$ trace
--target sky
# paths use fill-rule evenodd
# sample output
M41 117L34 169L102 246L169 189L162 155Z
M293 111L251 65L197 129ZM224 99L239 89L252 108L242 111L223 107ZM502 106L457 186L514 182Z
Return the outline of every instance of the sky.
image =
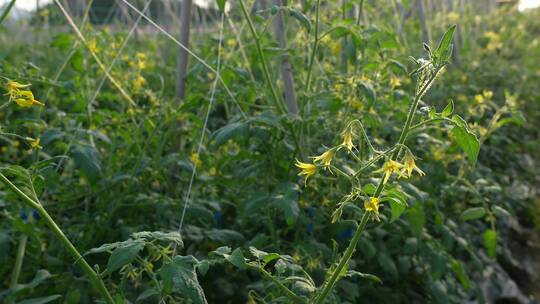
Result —
M36 6L36 0L16 0L16 2L15 6L18 8L28 10L34 10ZM52 2L52 0L39 0L40 5L43 5ZM10 1L8 0L0 0L0 6Z
M16 0L16 7L23 9L30 10L31 10L35 9L36 5L36 0ZM540 6L540 0L521 0L519 5L519 9L524 10L528 8L532 8ZM40 4L41 5L52 2L52 0L39 0ZM10 1L8 0L0 0L0 6L1 6L5 3ZM198 2L206 2L204 1L195 1Z

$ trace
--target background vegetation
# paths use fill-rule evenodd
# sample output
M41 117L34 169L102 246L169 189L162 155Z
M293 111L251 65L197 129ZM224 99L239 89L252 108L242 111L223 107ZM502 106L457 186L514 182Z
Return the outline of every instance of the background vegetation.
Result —
M413 58L428 58L447 29L455 23L452 58L413 113L420 119L441 119L442 123L416 126L405 145L416 155L416 164L426 175L390 180L377 220L370 220L337 284L326 299L327 303L507 303L532 303L540 300L540 199L538 195L540 92L540 9L518 12L515 3L484 1L346 1L292 1L288 4L247 1L244 13L240 2L229 1L226 15L221 15L220 1L210 9L194 8L192 19L179 20L180 6L165 2L150 7L150 21L138 18L138 12L121 1L105 5L100 1L56 2L42 7L26 21L8 17L0 25L0 74L3 93L9 93L8 80L27 85L42 104L26 107L2 95L0 118L1 172L23 192L19 194L4 181L0 191L0 300L9 303L91 303L101 301L99 290L91 287L93 280L50 227L49 214L101 278L117 303L284 303L307 301L322 288L350 241L365 211L364 201L383 177L374 172L385 164L382 158L357 177L357 188L339 174L350 175L375 156L366 141L383 152L396 142L407 116L419 78ZM312 157L342 143L344 131L352 120L360 121L368 136L354 126L357 161L342 147L333 160L334 171L318 165L316 174L304 180L294 162L312 163ZM179 28L191 22L190 55L183 96L178 94L178 76ZM456 129L457 121L474 139L464 142ZM361 194L346 205L339 202L356 188ZM143 11L143 2L128 1ZM99 10L109 6L109 17ZM280 18L283 29L274 30ZM297 295L296 301L283 288Z

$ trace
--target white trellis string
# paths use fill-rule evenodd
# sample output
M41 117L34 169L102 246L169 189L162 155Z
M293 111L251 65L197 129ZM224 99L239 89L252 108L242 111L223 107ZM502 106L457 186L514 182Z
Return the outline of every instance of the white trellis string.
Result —
M87 106L88 110L90 110L92 106L100 92L105 82L107 73L111 72L112 68L120 56L136 29L139 23L142 18L142 15L139 15L128 33L121 46L114 58L107 68L106 73L102 78L97 88L89 102ZM148 0L145 5L142 11L144 13L146 12L153 0Z
M190 201L191 192L195 177L196 173L197 165L201 149L203 143L208 122L209 118L214 102L214 98L217 85L219 78L220 80L219 73L221 65L221 46L223 38L224 17L224 13L222 13L221 16L220 32L219 33L218 46L217 63L216 70L215 79L212 86L208 107L201 132L201 134L196 152L194 159L196 159L192 165L192 172L189 183L187 191L185 196L184 203L177 231L181 235L183 225L186 211ZM175 242L173 248L173 256L175 256L177 247Z
M92 51L89 52L98 65L105 73L105 74L118 90L127 101L132 105L136 105L132 98L131 98L116 80L107 72L106 68L100 58ZM58 7L66 18L66 19L78 38L79 38L85 47L89 48L88 43L86 39L69 14L62 4L61 4L59 0L54 0L54 2Z
M211 66L203 59L196 54L187 47L180 42L164 29L159 25L147 16L126 0L122 0L122 1L156 28L175 43L198 61L205 67L215 74L217 78L215 79L220 81L225 90L229 96L233 101L237 107L243 118L247 118L247 117L229 88L216 70Z

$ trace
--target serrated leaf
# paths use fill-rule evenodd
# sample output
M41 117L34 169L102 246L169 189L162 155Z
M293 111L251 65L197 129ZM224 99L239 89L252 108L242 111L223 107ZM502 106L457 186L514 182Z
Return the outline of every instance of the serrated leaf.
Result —
M454 109L454 105L453 100L450 100L450 101L446 107L445 107L441 113L441 114L443 117L447 117L451 115L453 113Z
M391 209L391 218L390 222L393 222L398 219L405 210L406 208L406 204L399 200L395 198L389 197L388 199Z
M482 207L472 207L474 208L470 208L464 211L463 212L460 217L463 221L475 220L483 217L486 213L485 209Z
M145 246L145 242L141 240L133 240L123 244L114 249L110 257L109 258L106 273L109 274L120 268L125 265L130 263L136 258L138 254Z
M246 267L246 260L240 248L238 248L234 250L230 256L229 256L225 258L232 264L240 269L245 269Z
M198 281L196 270L196 266L199 262L192 256L176 256L172 262L167 264L163 265L159 271L160 276L163 281L163 288L166 293L174 293L179 294L189 299L194 304L206 304L207 302L203 290Z
M443 64L449 60L452 54L453 44L452 46L453 35L457 25L452 25L445 33L441 39L437 48L433 53L434 64L438 65Z
M277 187L277 189L273 196L273 202L278 209L282 211L286 221L289 226L291 226L295 223L300 211L298 204L299 186L295 183L283 183Z
M248 125L244 122L233 122L221 128L214 133L214 142L217 147L225 143L229 140L238 136L242 136L246 133L248 129Z
M478 155L480 148L480 144L475 134L474 134L467 128L463 126L456 125L452 128L451 132L455 139L458 145L464 151L468 157L469 162L474 166L477 160Z
M72 148L70 153L76 163L87 177L91 178L95 178L99 176L102 170L101 165L101 155L97 149L89 145L74 145Z
M223 256L230 254L231 250L232 249L228 246L222 246L213 251L212 254Z
M168 232L156 231L151 232L147 231L142 231L131 234L132 239L143 239L147 241L152 241L156 240L171 243L175 243L183 248L183 243L181 235L179 232L175 231Z

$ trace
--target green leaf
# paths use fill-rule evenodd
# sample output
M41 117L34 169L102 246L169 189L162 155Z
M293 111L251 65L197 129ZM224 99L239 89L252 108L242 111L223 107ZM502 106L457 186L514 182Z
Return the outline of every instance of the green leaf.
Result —
M417 203L407 211L406 216L409 222L414 235L418 237L421 235L424 226L426 221L425 214L423 209L420 203Z
M366 279L374 281L380 284L383 284L382 280L377 276L372 274L362 273L357 271L351 270L349 270L346 275L347 277L351 277L356 276Z
M453 35L457 25L452 25L445 33L441 39L437 48L433 53L434 65L438 65L446 63L450 58L452 54L453 44L452 46Z
M36 288L39 285L45 281L51 278L52 278L52 276L47 270L41 269L36 272L36 274L32 280L28 283L24 284L18 284L14 287L0 292L0 300L7 296L27 290Z
M175 243L183 248L183 242L181 236L181 234L176 231L169 232L155 231L151 232L147 231L142 231L131 234L132 239L143 239L150 242L156 240L165 242L170 243Z
M210 253L215 255L224 256L230 254L231 250L232 249L228 246L223 246L218 248L212 252Z
M495 230L489 229L484 232L483 237L483 242L489 257L494 258L495 258L496 254L497 238L497 233Z
M76 71L80 73L81 73L85 71L84 64L84 57L80 51L76 51L71 58L70 63L71 67Z
M453 100L450 100L450 101L446 107L445 107L441 113L441 114L443 117L447 117L451 115L453 113L454 109L454 105Z
M238 248L234 250L231 255L226 257L227 260L232 264L240 269L245 269L246 267L246 260L240 248Z
M485 209L482 207L472 207L474 208L470 208L464 211L463 212L460 217L464 221L475 220L484 217L484 216L486 213Z
M300 211L298 204L299 186L295 183L287 182L279 185L276 191L273 196L273 202L277 208L283 212L286 221L289 226L291 226L295 223Z
M16 302L19 304L44 304L49 303L62 297L61 295L57 294L56 295L52 295L44 297L28 299L20 302Z
M116 248L112 253L108 261L106 273L109 274L120 268L125 265L132 262L136 258L138 254L145 246L145 242L141 240L131 240L131 241L124 243Z
M101 155L97 149L89 145L74 145L71 150L71 155L76 163L88 178L95 178L99 176L102 170L101 165Z
M207 302L203 290L198 281L196 270L196 266L199 262L192 256L176 256L171 263L163 265L159 271L160 276L163 281L163 288L166 293L177 293L189 299L194 304L206 304Z
M394 262L390 257L389 255L384 252L378 253L377 260L382 269L387 273L391 275L394 279L398 279L398 271L396 266Z
M407 205L404 200L402 200L396 197L386 197L381 200L383 201L388 201L390 205L391 211L391 218L390 222L393 222L398 219L405 210L407 206Z
M135 301L135 302L139 302L148 303L148 301L151 297L152 298L159 296L160 292L157 290L153 288L149 288L147 289L139 295ZM146 302L143 301L147 300L146 301Z
M54 36L53 40L50 45L53 47L57 47L61 50L66 50L70 48L73 44L73 38L71 34L66 33L62 33Z
M356 84L358 84L359 88L366 96L367 97L370 104L376 101L376 93L373 87L370 83L364 81L360 81Z
M452 270L453 270L455 275L458 279L463 288L468 289L470 286L470 281L464 268L462 263L457 260L453 259L451 263Z
M300 24L309 32L310 32L311 28L311 23L309 19L301 12L295 9L291 8L289 8L289 15L298 20Z
M447 260L442 254L438 253L434 253L431 258L431 262L430 262L432 278L436 281L441 279L444 274L446 273L447 266Z
M214 137L215 146L219 146L225 143L229 140L233 138L238 137L245 135L248 129L248 124L244 122L235 122L227 125L221 128L215 132Z
M456 115L453 118L455 125L452 129L451 132L460 148L464 150L468 157L470 163L474 166L477 160L478 155L480 148L480 144L475 134L470 131L466 125L466 122L463 126L463 121L459 121L463 119Z
M493 213L497 216L504 217L510 217L511 215L507 210L499 206L496 206L492 207L492 209Z
M224 13L225 11L226 0L216 0L217 2L218 7L221 13Z

